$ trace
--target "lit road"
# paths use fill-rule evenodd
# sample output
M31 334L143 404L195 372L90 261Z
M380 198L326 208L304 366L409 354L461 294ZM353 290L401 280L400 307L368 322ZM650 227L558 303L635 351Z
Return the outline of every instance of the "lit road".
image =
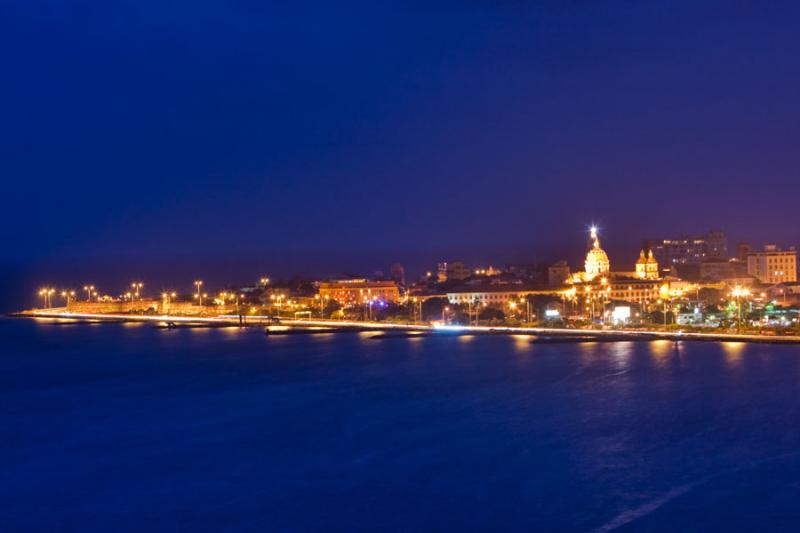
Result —
M776 343L800 343L800 336L794 335L768 336L764 335L670 331L649 330L591 329L550 328L538 327L472 326L432 324L403 324L380 322L312 319L296 319L257 315L246 315L244 325L257 326L280 325L284 326L373 329L384 331L388 330L466 334L504 334L597 337L625 337L634 340L644 340L652 338L682 340L761 342ZM211 317L187 316L72 313L57 309L51 310L37 310L26 312L22 316L37 318L73 320L146 322L159 323L202 323L237 326L240 324L238 315L223 315Z

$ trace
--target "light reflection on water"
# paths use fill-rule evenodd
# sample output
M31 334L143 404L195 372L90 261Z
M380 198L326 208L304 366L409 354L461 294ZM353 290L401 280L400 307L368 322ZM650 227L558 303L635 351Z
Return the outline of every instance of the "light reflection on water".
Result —
M648 343L648 345L653 355L659 362L663 362L664 360L668 358L673 348L673 342L665 339L655 340Z
M528 354L531 348L532 348L531 341L533 337L529 335L513 335L512 337L514 341L514 346L517 352L524 353Z
M735 369L739 368L742 362L744 350L747 345L742 342L727 341L721 343L725 357L725 362L728 368Z
M611 343L610 350L611 357L614 362L617 369L622 370L628 367L633 351L634 343L630 342L616 342Z
M594 342L579 342L576 346L578 353L580 358L583 363L589 363L593 359L597 352L600 343Z

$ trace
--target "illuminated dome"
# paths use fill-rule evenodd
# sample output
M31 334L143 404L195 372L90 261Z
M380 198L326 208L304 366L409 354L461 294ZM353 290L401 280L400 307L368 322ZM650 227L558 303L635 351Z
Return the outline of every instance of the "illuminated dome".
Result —
M593 246L587 254L585 264L585 273L587 278L591 279L599 275L607 275L610 271L610 262L606 253L600 246L596 228L591 227L591 237L593 240Z

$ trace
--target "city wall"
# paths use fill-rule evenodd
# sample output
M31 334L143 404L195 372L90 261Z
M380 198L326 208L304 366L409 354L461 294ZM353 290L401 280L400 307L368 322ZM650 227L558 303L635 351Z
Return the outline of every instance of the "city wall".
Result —
M235 306L203 306L197 305L192 302L172 302L168 303L161 300L151 300L123 301L70 301L67 307L67 312L89 314L116 314L151 313L177 315L206 316L211 316L223 314L236 314Z

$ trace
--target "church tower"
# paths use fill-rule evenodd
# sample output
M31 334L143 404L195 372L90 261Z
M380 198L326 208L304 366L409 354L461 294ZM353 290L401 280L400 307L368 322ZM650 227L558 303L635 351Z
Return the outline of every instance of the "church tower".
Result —
M659 266L657 261L654 257L652 250L650 250L646 255L643 248L636 263L636 274L638 278L643 279L652 280L659 279Z

